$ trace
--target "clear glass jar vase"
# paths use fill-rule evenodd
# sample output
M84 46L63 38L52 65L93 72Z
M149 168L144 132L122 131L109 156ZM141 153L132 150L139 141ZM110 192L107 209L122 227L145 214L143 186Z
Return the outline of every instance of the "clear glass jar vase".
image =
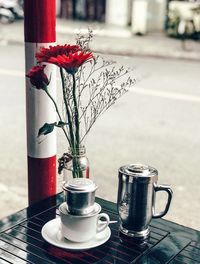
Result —
M66 182L71 179L74 178L89 178L89 161L86 155L86 150L85 146L80 146L79 148L74 151L70 147L68 153L66 154L68 158L66 159L65 160L63 166L63 177L64 182Z

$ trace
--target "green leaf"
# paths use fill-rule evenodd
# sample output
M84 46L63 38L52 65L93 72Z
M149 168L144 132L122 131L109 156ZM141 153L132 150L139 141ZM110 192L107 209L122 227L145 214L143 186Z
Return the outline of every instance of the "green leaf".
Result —
M50 123L46 123L39 129L38 136L38 137L42 135L46 135L52 132L53 131L56 124L56 122L52 123L48 124Z
M57 125L55 126L59 127L63 127L68 124L62 121L59 121Z

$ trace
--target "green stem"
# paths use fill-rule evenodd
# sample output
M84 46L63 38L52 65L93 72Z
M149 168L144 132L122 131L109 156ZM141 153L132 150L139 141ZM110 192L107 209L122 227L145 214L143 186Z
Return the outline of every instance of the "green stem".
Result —
M81 168L80 165L79 155L80 155L79 151L80 145L79 125L79 117L78 104L76 94L76 81L75 74L72 74L73 82L72 92L73 98L74 107L74 111L75 129L75 150L74 154L75 156L73 159L73 170L74 174L73 177L79 177L77 178L83 177L83 173Z
M64 75L63 70L64 69L60 68L60 72L62 84L62 87L63 97L66 109L67 117L69 126L69 130L70 136L71 141L69 142L70 146L72 149L75 148L74 142L74 138L73 129L72 120L68 104L65 93L65 88Z
M61 116L59 112L59 110L55 101L49 92L48 91L46 86L44 89L44 90L49 97L52 101L54 105L58 116L61 122L63 122ZM64 128L62 127L61 127L69 143L70 143L69 137L68 136Z
M78 150L80 146L80 142L79 127L79 114L77 101L76 94L76 81L75 74L72 74L73 82L73 88L72 92L73 94L74 110L75 126L76 131L75 129L76 146L77 151ZM78 154L80 153L75 153Z

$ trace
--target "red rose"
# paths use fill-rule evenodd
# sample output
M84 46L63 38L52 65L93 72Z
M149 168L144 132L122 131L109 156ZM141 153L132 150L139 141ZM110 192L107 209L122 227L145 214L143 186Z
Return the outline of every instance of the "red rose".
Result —
M76 73L79 67L84 63L92 59L93 58L93 54L90 52L87 53L82 51L79 51L74 53L70 53L66 56L67 55L59 55L56 57L51 57L48 61L48 62L56 65L65 69L68 73L72 74Z
M57 57L59 55L68 55L69 53L73 53L81 50L80 46L76 45L70 45L64 44L66 45L49 46L49 48L41 48L39 52L36 53L36 56L35 56L38 62L48 62L51 57Z
M26 77L30 78L30 80L31 84L37 88L38 89L44 89L49 83L48 77L47 76L44 72L44 67L45 69L46 65L41 65L43 66L35 66L32 68L30 70L26 75Z

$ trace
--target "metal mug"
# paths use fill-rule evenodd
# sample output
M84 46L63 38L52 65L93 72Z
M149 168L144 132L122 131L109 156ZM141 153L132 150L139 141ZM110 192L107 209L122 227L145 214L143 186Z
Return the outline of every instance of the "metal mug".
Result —
M149 235L149 225L152 218L159 218L164 216L168 211L171 202L172 196L172 191L169 185L157 185L158 176L158 172L155 168L148 166L140 164L131 164L119 168L119 180L118 193L117 204L118 212L120 219L120 231L124 234L131 237L138 238L146 239ZM168 196L167 202L164 211L159 213L155 213L155 204L156 192L163 191L167 192Z

